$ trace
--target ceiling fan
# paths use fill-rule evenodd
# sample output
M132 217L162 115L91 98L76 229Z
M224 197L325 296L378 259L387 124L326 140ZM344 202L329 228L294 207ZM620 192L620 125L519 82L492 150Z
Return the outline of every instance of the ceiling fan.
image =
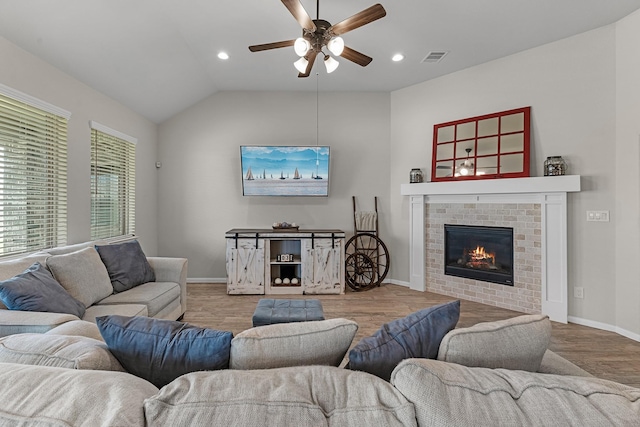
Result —
M344 40L339 36L386 16L386 11L380 4L376 4L332 26L328 21L319 19L319 0L317 0L317 18L312 20L302 5L299 0L280 0L302 27L302 37L292 40L249 46L249 50L253 52L293 46L295 51L301 58L293 64L299 72L298 77L305 77L309 76L317 55L324 54L324 62L328 73L333 72L340 63L322 50L325 46L333 54L344 58L364 67L371 62L372 58L344 45Z

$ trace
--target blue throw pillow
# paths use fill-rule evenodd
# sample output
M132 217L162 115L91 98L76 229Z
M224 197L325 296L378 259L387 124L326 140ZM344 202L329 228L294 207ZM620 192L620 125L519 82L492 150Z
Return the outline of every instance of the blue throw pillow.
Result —
M86 309L83 303L74 298L57 282L48 269L37 261L22 273L7 280L0 282L0 298L7 308L11 310L63 313L71 314L83 318Z
M96 318L97 326L109 349L127 371L152 383L160 388L186 373L197 371L227 369L229 364L232 333L203 328L176 321L163 320L144 317L130 317L111 315Z
M155 274L146 257L138 241L136 240L118 244L98 246L95 247L107 269L113 288L116 293L130 289L144 283L155 281Z
M460 309L460 300L424 309L404 317L385 324L372 336L363 338L349 353L349 362L348 367L353 370L366 371L389 382L393 370L401 360L412 358L425 358L436 359L441 340L450 330L454 329L459 319Z

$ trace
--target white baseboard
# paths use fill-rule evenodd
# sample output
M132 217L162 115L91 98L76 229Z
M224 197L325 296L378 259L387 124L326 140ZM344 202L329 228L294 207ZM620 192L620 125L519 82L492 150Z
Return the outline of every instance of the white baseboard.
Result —
M218 284L222 283L224 284L228 283L226 278L187 278L187 283L213 283Z
M226 278L187 278L187 283L207 283L226 284L227 280ZM390 280L385 280L385 282L406 287L410 287L410 283L408 282L392 279Z
M604 323L581 318L573 316L568 316L568 322L599 329L617 333L630 339L640 342L640 334L635 333L616 326Z
M394 279L390 279L390 280L385 281L387 282L396 285L404 286L409 288L411 283Z

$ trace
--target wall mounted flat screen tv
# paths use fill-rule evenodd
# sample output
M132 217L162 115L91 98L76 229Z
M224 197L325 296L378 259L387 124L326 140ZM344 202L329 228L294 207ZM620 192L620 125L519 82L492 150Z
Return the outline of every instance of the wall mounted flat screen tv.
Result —
M329 146L240 146L243 196L328 196L329 186L329 173L330 151Z

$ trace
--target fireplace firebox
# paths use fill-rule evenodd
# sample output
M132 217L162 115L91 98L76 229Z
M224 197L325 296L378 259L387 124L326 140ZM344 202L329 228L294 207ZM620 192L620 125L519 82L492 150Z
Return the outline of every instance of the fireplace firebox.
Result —
M513 268L513 228L463 225L454 225L444 224L445 247L444 254L445 274L512 286L514 285Z

